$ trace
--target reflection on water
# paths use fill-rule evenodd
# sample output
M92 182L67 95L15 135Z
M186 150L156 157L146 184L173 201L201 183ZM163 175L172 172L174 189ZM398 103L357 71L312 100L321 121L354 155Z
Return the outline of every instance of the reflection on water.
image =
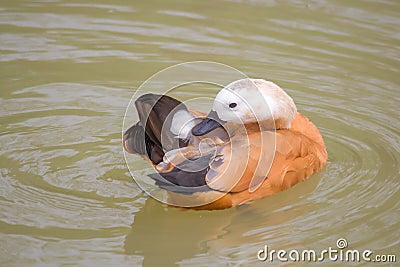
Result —
M130 231L125 240L124 247L127 254L141 255L143 258L143 266L158 266L162 261L165 266L171 266L175 263L185 259L189 259L198 254L207 252L206 242L215 240L225 234L224 228L228 226L231 222L230 218L235 213L229 210L224 212L224 216L220 214L219 216L205 216L202 213L164 208L159 202L152 200L148 200L145 204L141 211L136 214Z
M305 213L313 211L313 204L302 201L305 195L310 195L316 187L323 174L318 174L308 183L304 183L294 188L293 192L283 192L280 196L275 195L267 199L263 203L257 202L222 211L191 211L174 208L168 208L153 199L148 199L141 210L136 213L129 233L126 237L124 244L125 253L141 258L143 266L157 266L162 262L165 266L170 266L177 262L189 265L197 264L201 266L206 265L211 262L223 265L232 265L256 263L256 252L271 240L278 240L285 243L285 248L292 248L303 245L300 239L293 239L291 232L296 230L296 225L291 225L281 228L281 224L286 223L290 220L307 220L310 225L314 223L316 217L302 218Z
M337 238L347 238L350 248L369 249L377 253L396 253L399 249L399 182L400 164L398 66L399 50L398 17L400 5L397 1L258 1L189 2L181 0L153 3L99 2L95 4L79 1L73 3L61 1L3 1L0 5L0 63L1 75L0 106L0 265L11 266L77 265L86 266L113 264L119 266L195 265L195 266L257 265L256 252L265 245L275 249L322 249L335 245ZM222 211L186 211L166 207L142 193L132 180L124 162L120 138L124 111L135 89L145 80L158 71L173 64L195 60L217 61L234 67L250 76L270 79L282 86L294 98L299 110L312 119L324 136L329 155L328 167L309 180L289 190L244 206ZM195 96L214 97L216 89L194 87L176 96L185 100ZM134 164L140 172L144 166L142 159L134 158Z

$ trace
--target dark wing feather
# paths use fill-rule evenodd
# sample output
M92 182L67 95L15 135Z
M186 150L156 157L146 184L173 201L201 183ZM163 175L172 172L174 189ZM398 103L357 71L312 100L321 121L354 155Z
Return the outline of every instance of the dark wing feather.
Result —
M193 172L189 170L195 170L199 169L199 166L208 166L213 157L211 153L200 158L193 159L189 159L177 165L172 171L164 173L157 173L151 174L148 176L155 180L157 185L161 188L177 193L190 194L198 192L212 191L207 185L205 179L207 174L209 170L209 167L203 168L202 170Z
M188 112L186 106L181 102L171 97L165 95L145 94L138 98L135 103L141 124L144 126L146 133L152 141L167 150L173 149L176 142L176 136L169 131L172 122L173 114L180 110L184 110ZM180 140L179 146L184 146L187 144ZM162 145L160 144L162 139Z
M162 161L164 154L162 147L157 143L153 142L150 138L145 132L144 128L142 127L140 121L138 123L129 128L124 134L123 139L123 144L126 151L130 153L134 153L146 156L154 163L157 164Z
M172 119L171 112L174 113L179 110L187 110L186 106L179 101L169 96L152 94L146 94L141 96L134 102L139 116L140 121L131 127L124 133L123 140L124 148L130 153L136 153L148 156L151 161L155 164L161 162L164 155L164 151L174 148L174 144L176 146L182 147L187 145L187 141L179 139L177 144L174 134L166 130L170 129ZM161 134L162 138L162 144L161 141Z
M208 170L206 169L199 172L188 172L177 169L175 169L170 172L166 173L157 173L151 174L148 176L155 180L156 185L163 189L177 193L192 194L198 192L206 192L212 190L206 185L205 180L205 176Z

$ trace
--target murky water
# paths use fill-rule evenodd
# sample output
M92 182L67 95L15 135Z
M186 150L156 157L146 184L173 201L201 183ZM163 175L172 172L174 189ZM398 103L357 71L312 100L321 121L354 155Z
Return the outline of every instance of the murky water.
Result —
M351 249L370 249L376 254L398 254L400 246L399 219L400 127L399 123L400 79L400 3L394 0L376 1L185 1L181 0L149 2L99 1L95 5L89 1L1 1L0 6L0 115L0 266L108 266L172 266L223 266L268 264L257 260L257 252L266 245L273 249L314 249L318 251L336 246L336 239L345 237ZM121 128L125 109L135 89L145 80L158 71L173 64L194 60L216 61L235 67L250 76L270 79L285 88L294 99L300 111L307 115L322 131L329 154L329 162L326 168L306 182L284 192L248 205L221 211L204 212L186 211L166 207L142 193L133 181L125 164L121 147ZM216 91L192 90L181 98L194 95L213 97ZM141 169L141 161L137 158L137 167Z

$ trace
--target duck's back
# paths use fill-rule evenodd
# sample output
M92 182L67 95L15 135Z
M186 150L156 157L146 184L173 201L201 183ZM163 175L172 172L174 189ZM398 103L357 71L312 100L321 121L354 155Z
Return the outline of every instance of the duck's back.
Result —
M327 154L322 136L319 131L317 127L306 117L302 114L301 113L297 113L295 118L292 122L291 129L289 130L293 131L298 132L302 134L308 138L313 142L319 145L319 147L323 153L321 160L324 158L325 164L327 160Z
M261 198L284 190L289 188L296 184L305 180L324 166L327 161L327 154L321 134L315 125L302 114L297 113L290 129L276 131L276 149L273 161L267 177L255 192L244 191L232 194L232 206L241 204L250 200Z

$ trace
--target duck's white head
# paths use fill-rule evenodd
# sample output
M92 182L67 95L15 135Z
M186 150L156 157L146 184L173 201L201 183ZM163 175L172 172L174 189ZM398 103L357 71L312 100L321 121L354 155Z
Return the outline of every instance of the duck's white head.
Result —
M214 129L224 122L230 122L240 124L260 123L271 129L285 129L290 128L292 121L296 115L297 109L291 97L284 92L280 87L272 82L261 79L253 79L247 78L233 82L222 89L217 95L214 101L212 110L208 116L204 121L193 128L192 133L195 135L202 135Z

